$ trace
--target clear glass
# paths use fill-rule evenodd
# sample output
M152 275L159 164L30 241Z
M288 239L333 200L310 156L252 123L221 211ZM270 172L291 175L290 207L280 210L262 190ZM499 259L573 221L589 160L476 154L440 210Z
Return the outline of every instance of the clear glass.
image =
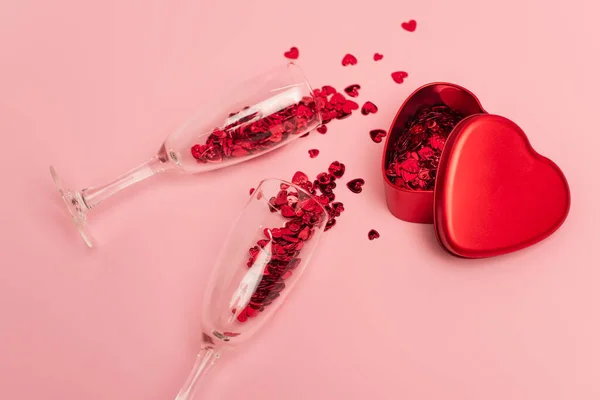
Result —
M223 245L216 265L208 282L202 310L202 346L195 365L175 400L192 400L196 386L206 374L215 361L221 357L226 349L236 348L255 334L273 315L299 279L308 264L323 233L329 215L318 199L291 183L275 179L268 179L261 182L254 192Z
M109 183L80 190L73 190L62 182L54 167L50 167L51 174L70 215L88 246L92 247L93 241L86 224L86 214L104 200L133 184L163 172L199 173L233 165L261 155L280 147L316 128L321 122L321 116L317 110L312 90L301 69L292 62L281 67L271 70L245 82L234 89L220 101L214 100L202 107L202 111L183 125L166 139L155 156Z

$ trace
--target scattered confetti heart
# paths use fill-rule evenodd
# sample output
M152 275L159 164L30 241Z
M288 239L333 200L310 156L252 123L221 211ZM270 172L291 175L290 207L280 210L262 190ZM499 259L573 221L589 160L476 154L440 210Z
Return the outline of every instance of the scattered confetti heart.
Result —
M363 115L367 115L371 113L375 114L378 110L377 106L373 103L369 101L367 101L362 107L361 112Z
M401 25L403 29L409 32L413 32L415 31L417 26L417 22L414 20L410 20L410 21L402 23Z
M339 162L340 161L335 161L333 162L332 162L328 169L329 174L333 175L336 179L339 179L344 175L345 171L345 166L344 164Z
M327 131L328 129L326 125L321 125L316 129L319 133L323 134L327 133Z
M297 47L291 47L290 50L284 53L284 56L289 59L297 59L299 56L299 51Z
M370 136L373 141L373 142L378 143L382 142L382 139L387 136L385 135L387 134L385 130L379 129L374 129L369 132Z
M408 73L407 73L403 71L396 71L391 74L392 78L396 83L400 84L404 82L404 79L408 77Z
M346 54L342 60L342 65L344 66L351 65L355 65L357 64L357 60L356 57L351 54Z
M380 235L376 230L372 229L368 232L368 236L369 240L373 240L379 238L380 236Z
M317 149L312 149L308 151L310 158L314 158L318 156L319 152L319 150Z
M255 188L250 188L249 193L251 196L255 190Z
M364 179L359 178L349 181L347 184L348 189L354 193L358 193L357 194L362 192L362 187L365 183Z
M344 89L344 90L348 96L352 97L356 97L359 95L358 91L361 87L357 84L352 84L354 85L350 85Z
M375 53L373 57L374 61L378 61L382 59L383 59L383 55L379 53Z

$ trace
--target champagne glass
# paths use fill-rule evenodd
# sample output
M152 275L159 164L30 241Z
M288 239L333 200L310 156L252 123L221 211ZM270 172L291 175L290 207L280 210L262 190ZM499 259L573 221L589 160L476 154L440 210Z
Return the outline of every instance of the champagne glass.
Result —
M202 310L202 345L195 364L187 380L175 400L192 400L196 386L207 373L216 360L220 358L224 350L237 347L254 335L275 312L300 277L311 257L328 221L328 213L320 200L294 184L276 179L268 179L261 182L252 195L221 249L220 255L208 283Z
M131 185L161 172L199 173L233 165L261 155L280 147L309 132L321 123L321 116L317 110L313 92L301 69L295 63L289 63L281 67L273 69L243 83L221 101L212 101L204 106L201 112L179 128L164 141L155 156L105 185L89 187L81 190L73 190L62 182L54 167L50 167L51 175L73 221L88 246L92 248L93 242L86 223L86 214L104 200Z

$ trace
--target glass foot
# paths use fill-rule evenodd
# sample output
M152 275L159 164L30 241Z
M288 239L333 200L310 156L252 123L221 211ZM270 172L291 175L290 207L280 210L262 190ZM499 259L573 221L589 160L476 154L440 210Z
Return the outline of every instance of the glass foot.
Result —
M74 191L64 187L63 183L53 167L51 165L50 171L56 187L61 196L72 219L85 242L90 248L93 247L93 243L92 238L88 230L86 220L86 213L88 209L79 191Z

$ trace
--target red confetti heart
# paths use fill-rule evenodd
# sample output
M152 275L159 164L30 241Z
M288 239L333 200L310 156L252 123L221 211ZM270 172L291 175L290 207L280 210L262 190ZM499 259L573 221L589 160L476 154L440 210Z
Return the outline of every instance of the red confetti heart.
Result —
M376 230L372 229L368 232L368 236L369 240L373 240L379 238L380 236L380 235Z
M387 134L385 130L379 129L374 129L369 132L370 136L373 141L373 142L378 143L382 142L382 139L387 136L385 135Z
M318 156L319 152L319 150L317 149L312 149L308 151L310 158L314 158Z
M342 60L342 65L344 66L351 65L355 65L357 64L357 60L356 57L351 54L346 54Z
M347 184L348 189L354 193L358 194L362 192L362 187L365 183L364 179L359 178L349 181Z
M340 93L339 92L334 94L333 95L330 100L330 104L334 106L339 104L343 104L346 102L346 98Z
M344 113L350 114L352 110L356 110L360 107L359 106L356 102L349 100L348 100L343 104L342 109Z
M300 171L298 171L293 175L292 182L295 184L301 186L307 183L308 181L308 176L304 173Z
M342 177L344 175L345 171L345 166L344 164L339 162L340 161L336 161L332 162L328 169L329 174L333 175L334 177L338 179Z
M352 84L354 85L350 85L344 89L344 90L348 96L352 97L356 97L359 95L358 91L361 87L357 84Z
M327 131L328 129L326 125L321 125L316 129L319 133L323 134L327 133Z
M378 61L382 59L383 59L383 55L379 53L375 53L373 57L374 61Z
M255 190L255 188L251 188L249 191L249 194L252 195Z
M337 92L336 89L329 85L326 85L322 87L322 92L326 95L328 96L333 94Z
M445 138L442 137L438 135L434 135L429 140L431 147L437 150L442 151L445 145Z
M391 75L393 80L397 83L400 84L404 82L404 79L408 77L408 73L407 73L403 71L396 71L398 72L393 72Z
M363 115L367 115L371 113L375 114L378 110L377 106L373 103L369 101L367 101L362 107L361 112Z
M299 51L297 47L291 47L290 50L284 53L284 56L289 59L297 59L299 56Z
M401 25L403 29L409 32L413 32L415 31L417 26L417 22L414 20L410 20L410 21L402 23Z
M429 159L435 156L435 152L429 147L423 147L418 151L418 155L422 158L420 159Z

